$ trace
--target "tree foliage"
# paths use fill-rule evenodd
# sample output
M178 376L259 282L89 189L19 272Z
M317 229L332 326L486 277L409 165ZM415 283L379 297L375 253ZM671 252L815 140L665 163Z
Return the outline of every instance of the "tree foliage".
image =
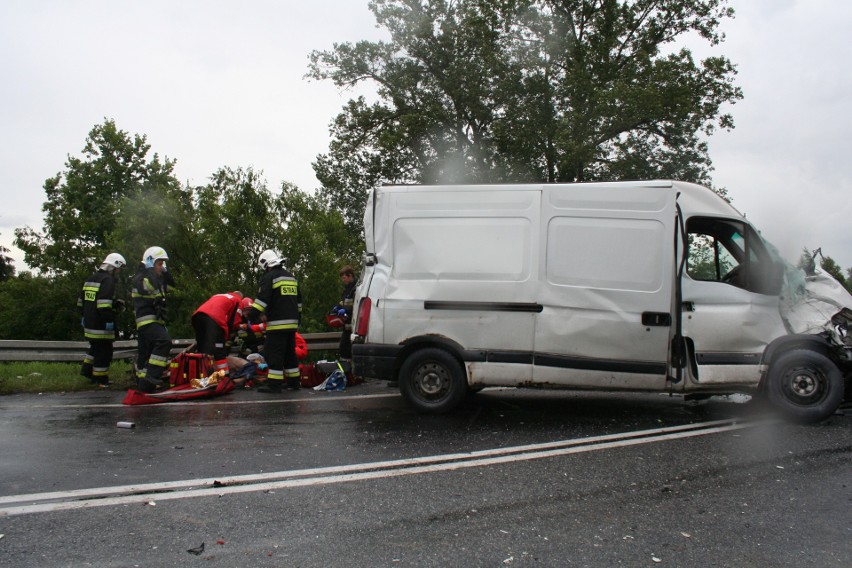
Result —
M845 276L841 266L830 256L825 256L822 252L821 247L812 251L805 246L799 259L797 266L805 271L806 274L813 275L817 257L820 257L820 267L838 281L843 287L852 293L852 268L847 269Z
M168 296L168 327L173 337L193 337L190 317L197 307L213 294L234 290L253 296L261 279L256 260L265 248L277 249L301 282L304 300L303 332L325 331L324 314L340 299L339 267L359 257L361 244L357 234L347 234L340 214L332 212L328 203L285 182L277 192L270 191L262 173L249 169L223 167L216 171L205 185L181 187L172 174L173 161L146 158L150 148L144 135L130 135L118 129L112 120L93 128L86 141L83 158L68 157L66 170L45 182L47 194L43 232L27 228L16 230L16 244L25 251L27 263L39 271L37 277L28 272L0 281L0 305L5 319L0 325L0 339L83 339L75 302L84 278L98 266L107 252L116 251L124 255L129 265L117 278L117 297L130 301L130 280L148 246L162 246L169 253L169 270L176 281ZM117 327L124 339L135 335L134 312L130 309L118 315ZM51 317L32 322L32 305L51 313Z
M160 160L157 154L147 158L150 147L144 135L131 136L117 128L114 121L107 120L90 131L82 151L83 158L68 156L65 170L46 180L43 187L47 198L42 207L44 214L44 228L41 233L29 227L16 230L15 245L25 252L25 261L29 266L46 274L79 274L82 267L89 267L100 261L110 248L110 234L114 231L128 197L143 198L148 193L163 188L175 188L179 184L172 174L174 161Z
M14 277L15 271L14 263L13 259L9 256L10 250L3 246L0 246L0 283Z
M69 276L35 276L26 271L16 276L0 283L0 312L3 316L0 320L0 339L67 340L82 340L80 315L75 304L81 283ZM41 313L40 317L33 316Z
M390 41L335 44L333 50L312 52L309 77L331 80L342 89L364 83L374 86L379 99L371 104L363 97L351 100L333 122L330 150L313 164L326 198L345 213L350 228L359 225L367 190L379 183L550 182L665 177L708 183L711 164L703 137L718 127L733 128L732 118L721 109L742 97L734 82L735 68L726 57L711 57L697 63L688 49L675 49L674 42L690 34L715 45L724 39L718 30L720 22L734 14L724 0L451 0L373 0L370 5L378 24L390 32Z

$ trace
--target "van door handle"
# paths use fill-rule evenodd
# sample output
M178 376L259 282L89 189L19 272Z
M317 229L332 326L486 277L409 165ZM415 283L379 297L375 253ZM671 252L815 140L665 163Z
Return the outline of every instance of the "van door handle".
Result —
M642 324L646 326L656 326L667 327L671 325L671 316L669 313L659 312L642 312Z

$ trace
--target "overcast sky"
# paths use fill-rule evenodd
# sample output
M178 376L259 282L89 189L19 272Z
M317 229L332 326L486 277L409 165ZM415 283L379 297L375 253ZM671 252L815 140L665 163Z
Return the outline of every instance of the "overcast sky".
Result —
M146 134L153 152L177 160L176 175L182 181L201 186L221 166L262 169L271 189L288 180L308 191L319 186L310 164L329 146L328 125L352 93L338 91L331 83L304 80L310 51L330 49L333 43L382 38L365 0L245 0L241 2L205 0L27 0L0 0L0 113L2 128L0 143L0 244L9 248L19 270L25 269L22 253L12 246L14 228L25 226L42 229L43 181L64 169L68 154L79 156L89 130L109 118L130 134ZM852 174L852 112L850 108L852 45L852 3L839 0L730 0L738 15L722 25L728 39L716 48L696 54L722 53L736 63L745 99L731 108L737 126L732 132L718 132L710 141L716 184L727 188L734 204L793 262L803 247L820 248L846 269L852 267Z

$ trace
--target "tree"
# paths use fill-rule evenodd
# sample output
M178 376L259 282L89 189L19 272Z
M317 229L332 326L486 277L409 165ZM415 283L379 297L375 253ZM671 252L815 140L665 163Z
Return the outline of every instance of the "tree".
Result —
M84 143L82 159L68 155L66 170L46 180L44 186L47 199L42 208L44 215L44 228L41 233L29 227L16 229L15 245L25 252L25 263L45 274L79 273L82 266L86 272L109 251L111 234L116 228L122 205L128 203L126 197L144 199L147 194L158 187L177 188L178 184L172 173L174 162L167 159L161 162L157 154L147 158L150 147L144 135L131 135L118 129L113 120L105 120L104 124L93 127Z
M33 276L30 272L26 271L15 277L0 283L0 312L3 316L0 320L0 339L15 340L82 340L82 329L80 325L80 313L75 305L82 282L67 276L57 277ZM38 317L47 313L50 317Z
M260 276L257 260L262 251L269 248L279 251L285 259L285 264L299 279L304 299L302 332L324 331L324 315L337 300L340 293L337 272L340 264L352 261L359 253L360 240L347 234L340 215L332 212L324 202L288 183L283 183L278 193L270 192L262 173L249 168L222 167L211 176L209 184L158 193L157 200L152 192L144 202L130 195L124 205L113 239L127 250L141 250L154 243L163 246L169 254L169 267L177 283L169 294L169 328L174 336L193 336L189 318L195 309L213 294L237 290L252 298L256 292Z
M363 248L363 241L360 237L360 231L356 233L346 228L342 216L318 196L313 196L299 190L294 186L284 183L277 203L279 215L278 226L282 229L276 246L285 259L285 266L292 271L299 281L303 300L302 332L327 331L325 316L333 305L338 303L342 290L338 270L345 264L355 265Z
M13 259L9 256L10 250L3 246L0 246L0 283L14 277L15 271L14 263Z
M820 265L823 270L824 270L836 279L845 289L852 291L850 287L850 283L844 275L842 269L833 258L827 256L822 258Z
M843 270L837 262L831 256L825 256L822 252L821 247L811 251L805 246L797 264L798 267L804 270L807 275L813 275L817 256L820 256L820 267L838 281L843 287L852 292L852 268L847 269L847 275L844 277Z
M724 39L718 30L721 20L734 14L724 0L506 0L497 3L477 0L375 0L369 3L379 25L390 31L391 41L336 44L332 51L312 52L309 77L330 80L343 89L366 82L376 87L378 100L370 105L363 97L349 102L333 122L330 149L313 163L325 198L343 212L350 227L359 226L367 190L379 183L562 182L607 179L670 177L709 184L711 164L703 138L717 127L733 128L732 117L721 110L724 104L736 102L743 95L733 84L735 69L725 57L710 57L696 64L689 49L672 50L674 42L690 33L714 45Z

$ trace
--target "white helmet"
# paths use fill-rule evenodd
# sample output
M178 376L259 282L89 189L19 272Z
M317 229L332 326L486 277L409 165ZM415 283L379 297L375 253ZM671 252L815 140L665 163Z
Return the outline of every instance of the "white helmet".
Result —
M109 253L104 260L101 266L101 268L105 270L109 268L119 269L126 266L126 260L121 254L117 253Z
M154 246L156 247L148 247L143 254L142 262L149 268L153 267L156 261L161 259L165 262L169 258L166 252L163 248Z
M268 249L261 253L258 262L261 268L266 269L275 267L281 264L282 260L281 260L276 252L272 250Z

